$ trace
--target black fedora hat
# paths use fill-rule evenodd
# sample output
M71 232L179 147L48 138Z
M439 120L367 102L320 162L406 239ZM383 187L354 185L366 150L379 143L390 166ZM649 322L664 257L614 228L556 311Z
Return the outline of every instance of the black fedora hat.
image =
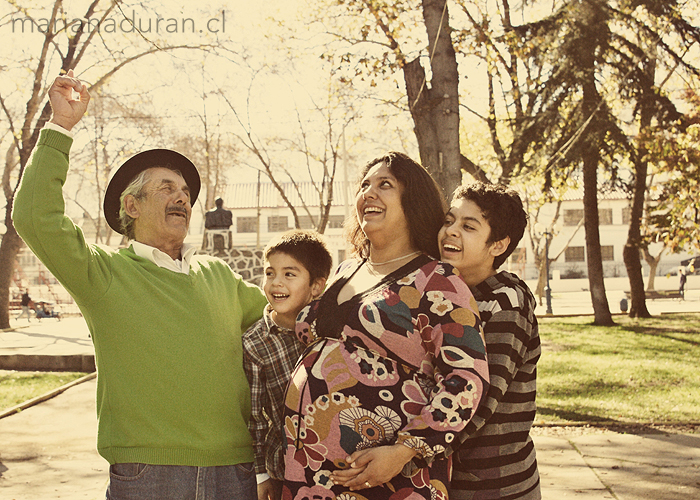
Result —
M107 188L104 199L104 213L109 226L118 233L124 234L119 218L120 206L120 198L123 191L136 176L143 171L153 167L161 167L179 171L182 175L190 190L190 201L193 206L199 194L201 183L199 174L193 163L185 156L175 151L166 149L153 149L136 154L126 161L115 173L112 177Z

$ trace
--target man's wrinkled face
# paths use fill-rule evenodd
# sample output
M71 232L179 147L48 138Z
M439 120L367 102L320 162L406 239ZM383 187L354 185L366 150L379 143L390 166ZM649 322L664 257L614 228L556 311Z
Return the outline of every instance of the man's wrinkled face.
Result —
M134 228L136 240L152 246L159 247L161 243L180 240L181 243L187 234L191 215L190 191L183 177L178 173L166 168L157 167L147 170L147 181L143 191L143 196L134 199L134 213L130 215L135 219Z

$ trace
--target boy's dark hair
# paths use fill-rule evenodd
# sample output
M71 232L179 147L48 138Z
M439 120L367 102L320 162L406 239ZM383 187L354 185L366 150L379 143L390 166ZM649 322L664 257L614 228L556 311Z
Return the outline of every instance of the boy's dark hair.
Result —
M403 193L401 197L401 203L409 229L411 242L420 251L435 258L439 259L439 247L437 239L438 233L444 221L446 210L446 205L440 188L425 168L403 153L397 152L390 152L369 162L361 171L357 192L359 188L361 181L371 168L384 161L392 173L403 187ZM360 257L369 257L369 241L360 227L356 214L352 214L346 222L346 231L349 243L354 247L354 253Z
M310 284L318 278L328 278L332 267L332 257L323 240L319 233L315 231L295 229L284 233L270 243L264 250L264 257L267 261L270 256L276 253L283 253L292 257L303 265L310 275Z
M490 228L490 234L487 243L492 243L510 236L510 242L505 252L494 259L493 269L498 269L512 253L521 240L527 225L528 216L524 210L520 196L514 191L501 184L488 184L481 182L476 182L471 184L458 187L453 194L453 202L462 199L473 201L480 209Z

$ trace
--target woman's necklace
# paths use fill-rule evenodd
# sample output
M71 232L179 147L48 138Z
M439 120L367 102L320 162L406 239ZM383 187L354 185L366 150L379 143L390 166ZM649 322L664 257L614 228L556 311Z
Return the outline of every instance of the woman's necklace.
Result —
M396 262L418 254L422 252L419 251L415 251L413 252L405 255L389 260L382 262L374 262L370 259L368 257L368 263L373 267L380 266Z

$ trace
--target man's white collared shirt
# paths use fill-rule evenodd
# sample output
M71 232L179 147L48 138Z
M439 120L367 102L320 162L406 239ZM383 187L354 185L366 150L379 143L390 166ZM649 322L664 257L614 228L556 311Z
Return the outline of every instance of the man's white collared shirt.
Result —
M149 260L158 266L178 273L189 274L190 265L190 261L196 250L196 246L183 244L181 251L182 258L177 260L172 259L169 255L154 247L135 241L130 241L136 255Z

